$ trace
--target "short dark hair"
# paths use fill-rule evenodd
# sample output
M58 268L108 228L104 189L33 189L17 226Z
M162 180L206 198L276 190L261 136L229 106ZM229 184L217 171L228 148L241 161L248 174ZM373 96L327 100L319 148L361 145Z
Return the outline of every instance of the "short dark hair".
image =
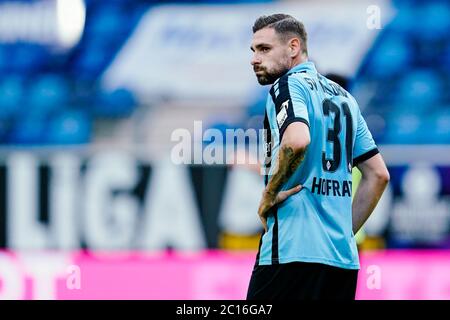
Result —
M307 54L307 33L303 23L291 16L286 14L274 14L266 16L264 15L259 17L255 22L253 26L253 34L260 30L267 27L272 28L280 35L283 40L287 41L289 37L293 35L299 37L302 43L302 52Z

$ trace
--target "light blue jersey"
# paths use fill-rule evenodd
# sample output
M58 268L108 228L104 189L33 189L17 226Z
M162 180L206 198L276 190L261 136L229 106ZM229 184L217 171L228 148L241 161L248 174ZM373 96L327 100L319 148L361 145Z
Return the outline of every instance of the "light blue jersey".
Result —
M337 84L320 75L311 61L296 66L274 83L270 91L266 106L265 127L268 137L266 165L268 172L266 183L275 170L281 139L288 125L293 122L300 121L308 125L310 130L311 142L307 149L304 160L281 190L287 190L299 184L303 185L303 189L272 209L268 219L268 232L263 235L256 263L260 265L266 265L299 261L320 263L348 269L359 269L359 262L356 244L352 230L352 167L370 158L378 153L377 147L355 100L351 95Z

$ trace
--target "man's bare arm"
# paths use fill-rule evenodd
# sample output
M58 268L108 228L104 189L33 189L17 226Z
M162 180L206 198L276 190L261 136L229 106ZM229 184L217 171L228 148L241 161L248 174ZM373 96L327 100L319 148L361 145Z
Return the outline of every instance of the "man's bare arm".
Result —
M355 195L352 206L353 233L356 234L368 218L373 211L382 195L390 179L389 173L383 160L383 159L379 153L373 157L361 163L356 167L362 172L362 177Z
M281 188L284 183L287 182L303 160L306 149L299 148L295 148L288 144L281 144L279 155L277 161L277 167L276 171L268 183L265 190L266 193L277 194Z
M287 182L303 160L305 155L306 149L310 142L310 135L308 126L304 123L300 122L294 122L289 125L285 131L280 145L280 149L277 161L277 168L265 188L258 212L258 213L266 229L266 220L269 209L273 207L274 205L283 201L291 195L301 190L301 186L298 186L286 191L280 192L283 184Z

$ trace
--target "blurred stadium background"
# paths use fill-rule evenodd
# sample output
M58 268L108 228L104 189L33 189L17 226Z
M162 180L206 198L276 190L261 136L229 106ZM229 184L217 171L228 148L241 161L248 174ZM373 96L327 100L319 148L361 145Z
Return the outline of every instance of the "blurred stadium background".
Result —
M258 86L250 66L251 25L263 13L286 12L304 21L309 34L309 52L319 71L342 84L355 96L389 166L392 182L374 213L358 237L362 265L358 290L358 299L450 299L450 47L450 2L444 0L280 1L260 0L192 1L120 0L1 0L0 5L0 249L0 299L244 299L261 231L256 209L263 185L261 176L243 166L211 165L175 165L169 156L175 144L170 134L179 127L193 131L194 120L202 120L203 129L262 128L266 89ZM193 144L202 147L201 139Z

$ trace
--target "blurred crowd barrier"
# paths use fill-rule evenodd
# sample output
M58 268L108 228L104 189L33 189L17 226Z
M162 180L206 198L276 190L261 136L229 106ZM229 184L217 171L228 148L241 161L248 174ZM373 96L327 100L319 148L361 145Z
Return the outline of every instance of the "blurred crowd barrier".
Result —
M170 158L157 161L151 160L143 154L115 150L91 152L85 150L33 152L17 150L5 153L0 158L0 246L16 250L29 249L55 249L128 250L133 249L154 250L177 249L182 250L221 249L257 249L261 230L261 225L256 213L263 185L261 174L244 166L210 165L175 165ZM362 249L399 248L450 248L450 164L443 155L441 161L427 162L417 157L413 162L410 158L419 151L410 148L409 153L403 150L403 160L394 149L381 147L387 159L391 181L377 208L365 226L365 237L361 243ZM449 154L447 149L433 148L429 152Z

